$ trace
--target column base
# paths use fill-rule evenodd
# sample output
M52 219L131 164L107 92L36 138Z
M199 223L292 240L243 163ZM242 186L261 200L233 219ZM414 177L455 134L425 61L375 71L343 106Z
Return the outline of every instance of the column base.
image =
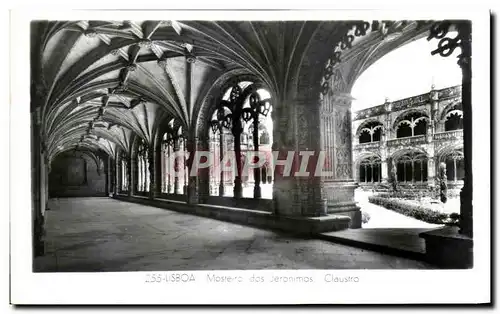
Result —
M260 186L254 186L253 192L254 196L254 199L260 199L261 197L261 190Z
M33 239L33 251L34 257L41 256L45 255L45 246L44 239L45 231L44 222L45 220L43 215L40 214L36 216L34 222Z
M471 268L473 267L473 241L470 237L460 234L457 227L445 227L437 229L419 234L419 236L425 240L426 251L425 255L428 262L444 268L454 268L458 269Z
M354 229L362 227L362 217L361 208L354 203L355 202L350 203L334 203L336 204L329 203L327 206L327 214L344 215L350 217L349 229L350 228Z
M236 178L234 182L235 184L233 188L233 197L238 198L242 198L243 191L241 179L237 178Z
M356 205L354 198L354 191L360 185L352 180L339 180L335 181L324 181L324 194L327 199L327 213L332 214L345 215L351 218L349 225L349 228L362 228L362 217L360 207Z

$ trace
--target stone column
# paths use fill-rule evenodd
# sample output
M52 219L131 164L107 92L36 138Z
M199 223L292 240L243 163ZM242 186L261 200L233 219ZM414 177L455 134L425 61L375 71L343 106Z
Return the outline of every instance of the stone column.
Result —
M323 98L321 113L321 117L331 117L322 119L323 128L322 136L326 137L323 142L325 147L334 147L330 151L329 159L333 167L333 176L329 177L323 178L324 192L327 199L328 209L328 214L340 213L351 216L351 228L361 228L361 213L354 200L354 190L358 186L353 179L352 168L352 155L351 106L352 98L349 94L335 93L330 93Z
M190 150L187 147L187 141L184 136L182 139L184 156L183 159L183 166L182 164L183 170L183 185L182 190L184 195L187 195L188 193L189 177L189 171L188 162L185 154Z
M435 186L436 168L436 157L432 156L433 157L429 157L427 163L427 178L428 186L433 187Z
M156 179L155 171L156 165L155 161L156 151L152 145L149 149L148 154L148 160L149 180L149 197L150 199L154 199L156 195L156 186L155 177Z
M253 121L253 140L254 150L256 153L256 155L258 155L259 147L258 129L259 123L259 115L257 112L254 116ZM261 197L261 189L260 185L261 177L261 169L256 167L255 169L254 167L254 198L256 199L260 199Z
M234 137L234 147L236 166L236 174L234 182L233 197L238 198L242 198L242 180L241 175L242 177L241 142L241 135L243 130L240 119L233 120L232 130L231 130Z
M136 177L134 174L135 169L135 165L134 158L131 158L130 154L128 154L127 159L127 174L128 192L128 196L132 196L134 194L136 185L133 181L134 179L134 182Z
M193 163L200 161L194 159L196 151L203 152L209 151L209 138L208 136L205 138L200 138L188 139L187 143L187 147L189 154L189 158L187 163L188 169L188 177L187 200L188 204L192 204L205 203L207 198L209 195L209 176L210 168L204 168L198 169L196 173L192 172L193 167Z
M44 240L43 236L44 232L44 215L42 203L42 187L41 183L42 179L42 163L43 157L41 149L41 141L42 141L39 128L39 109L37 108L32 114L31 124L32 126L31 130L32 132L31 148L32 154L31 153L32 163L31 172L32 178L31 182L32 186L33 203L32 212L32 222L33 256L40 256L44 255Z
M221 126L219 129L219 165L220 169L219 170L220 172L219 177L220 175L219 189L219 193L218 193L220 197L223 197L225 193L224 190L224 185L225 179L224 172L222 171L224 164L223 166L224 150L224 134L223 129Z
M154 184L153 197L156 198L162 193L162 186L164 181L165 165L165 160L161 158L163 153L161 139L154 144Z
M114 183L113 195L116 196L118 192L120 189L119 184L121 184L120 179L119 181L120 176L119 172L121 167L121 164L120 157L116 154L114 165L114 170L115 168L114 175L114 179L113 177Z
M111 185L111 157L110 159L109 155L104 164L104 169L103 169L105 177L105 195L109 197L112 186Z
M471 21L462 21L459 26L459 36L461 40L461 53L458 63L462 70L462 97L463 119L463 141L464 163L464 185L460 194L460 200L461 204L460 213L460 233L471 238L473 237L473 204L472 206L473 188L472 157L472 115L471 92L471 79L472 75L471 70Z
M390 164L389 152L387 146L387 138L389 131L387 130L387 126L385 125L382 130L380 147L381 161L381 183L383 184L387 184L389 180L390 176L389 170L390 168Z
M174 194L181 194L182 192L182 188L180 185L179 175L183 175L182 174L176 173L174 177ZM173 149L174 155L179 151L180 147L179 138L175 138L173 142ZM174 163L174 168L177 173L180 169L180 165L179 158L175 158Z

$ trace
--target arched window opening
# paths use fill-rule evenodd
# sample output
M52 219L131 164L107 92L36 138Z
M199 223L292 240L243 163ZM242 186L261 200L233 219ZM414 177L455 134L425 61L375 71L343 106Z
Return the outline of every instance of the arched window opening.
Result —
M129 169L128 160L126 155L122 155L120 159L119 170L119 187L121 192L128 192L129 190L128 173Z
M415 152L411 152L403 155L395 159L396 164L397 178L398 182L415 183L422 183L427 181L428 179L427 167L428 159L426 155L422 153Z
M147 143L141 139L138 145L136 158L137 172L137 188L136 186L138 192L149 192L150 175L149 166L149 152Z
M447 180L450 181L456 182L460 180L463 180L465 175L464 170L464 159L462 150L455 150L446 154L442 158L446 165L446 170Z
M210 195L256 198L272 198L272 172L269 165L272 141L271 96L267 89L257 88L253 82L243 81L228 88L213 113L210 125L210 149L214 160L210 170L211 175L210 182ZM258 167L244 167L245 163L250 162L247 156L254 158L253 155L261 156L264 160L252 160Z
M161 165L162 169L161 174L162 174L161 181L162 179L161 188L161 192L166 194L170 194L174 192L173 189L174 174L173 171L173 162L170 157L173 156L174 149L173 145L174 139L171 133L167 132L163 134L161 145Z
M427 117L421 113L412 113L405 116L397 125L397 138L409 137L414 136L425 135L427 131Z
M362 160L359 164L359 182L364 184L370 183L381 182L382 178L381 159L378 157L367 157Z
M445 131L451 131L456 130L463 129L463 112L460 110L452 110L447 113L447 114L445 118Z
M359 137L359 143L367 143L371 142L371 136L369 131L367 130L362 130L362 131Z
M188 174L187 162L186 141L182 127L178 127L174 132L174 120L172 119L167 126L167 131L163 134L161 144L161 165L162 169L161 174L161 192L167 194L187 194Z
M382 127L383 127L382 123L375 121L371 122L370 122L363 125L359 132L359 143L379 142L381 139Z

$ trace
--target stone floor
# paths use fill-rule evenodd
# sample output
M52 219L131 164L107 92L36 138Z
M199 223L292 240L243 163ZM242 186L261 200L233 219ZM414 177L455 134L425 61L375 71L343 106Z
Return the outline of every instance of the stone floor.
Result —
M261 269L410 269L434 268L422 262L383 254L315 239L304 239L260 229L180 213L163 209L124 202L106 198L73 198L51 200L50 205L51 210L47 212L46 256L35 259L35 271L79 271L145 271L198 270Z

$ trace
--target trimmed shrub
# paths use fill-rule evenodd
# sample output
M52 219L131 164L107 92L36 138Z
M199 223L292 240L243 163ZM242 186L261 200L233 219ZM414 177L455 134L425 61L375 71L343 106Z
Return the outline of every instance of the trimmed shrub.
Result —
M449 215L441 212L418 205L410 204L403 200L385 197L375 196L369 196L369 202L378 205L382 206L388 209L393 210L404 215L429 223L436 224L445 224L449 217Z
M361 219L363 224L364 224L368 223L371 217L367 212L362 212L362 217Z

